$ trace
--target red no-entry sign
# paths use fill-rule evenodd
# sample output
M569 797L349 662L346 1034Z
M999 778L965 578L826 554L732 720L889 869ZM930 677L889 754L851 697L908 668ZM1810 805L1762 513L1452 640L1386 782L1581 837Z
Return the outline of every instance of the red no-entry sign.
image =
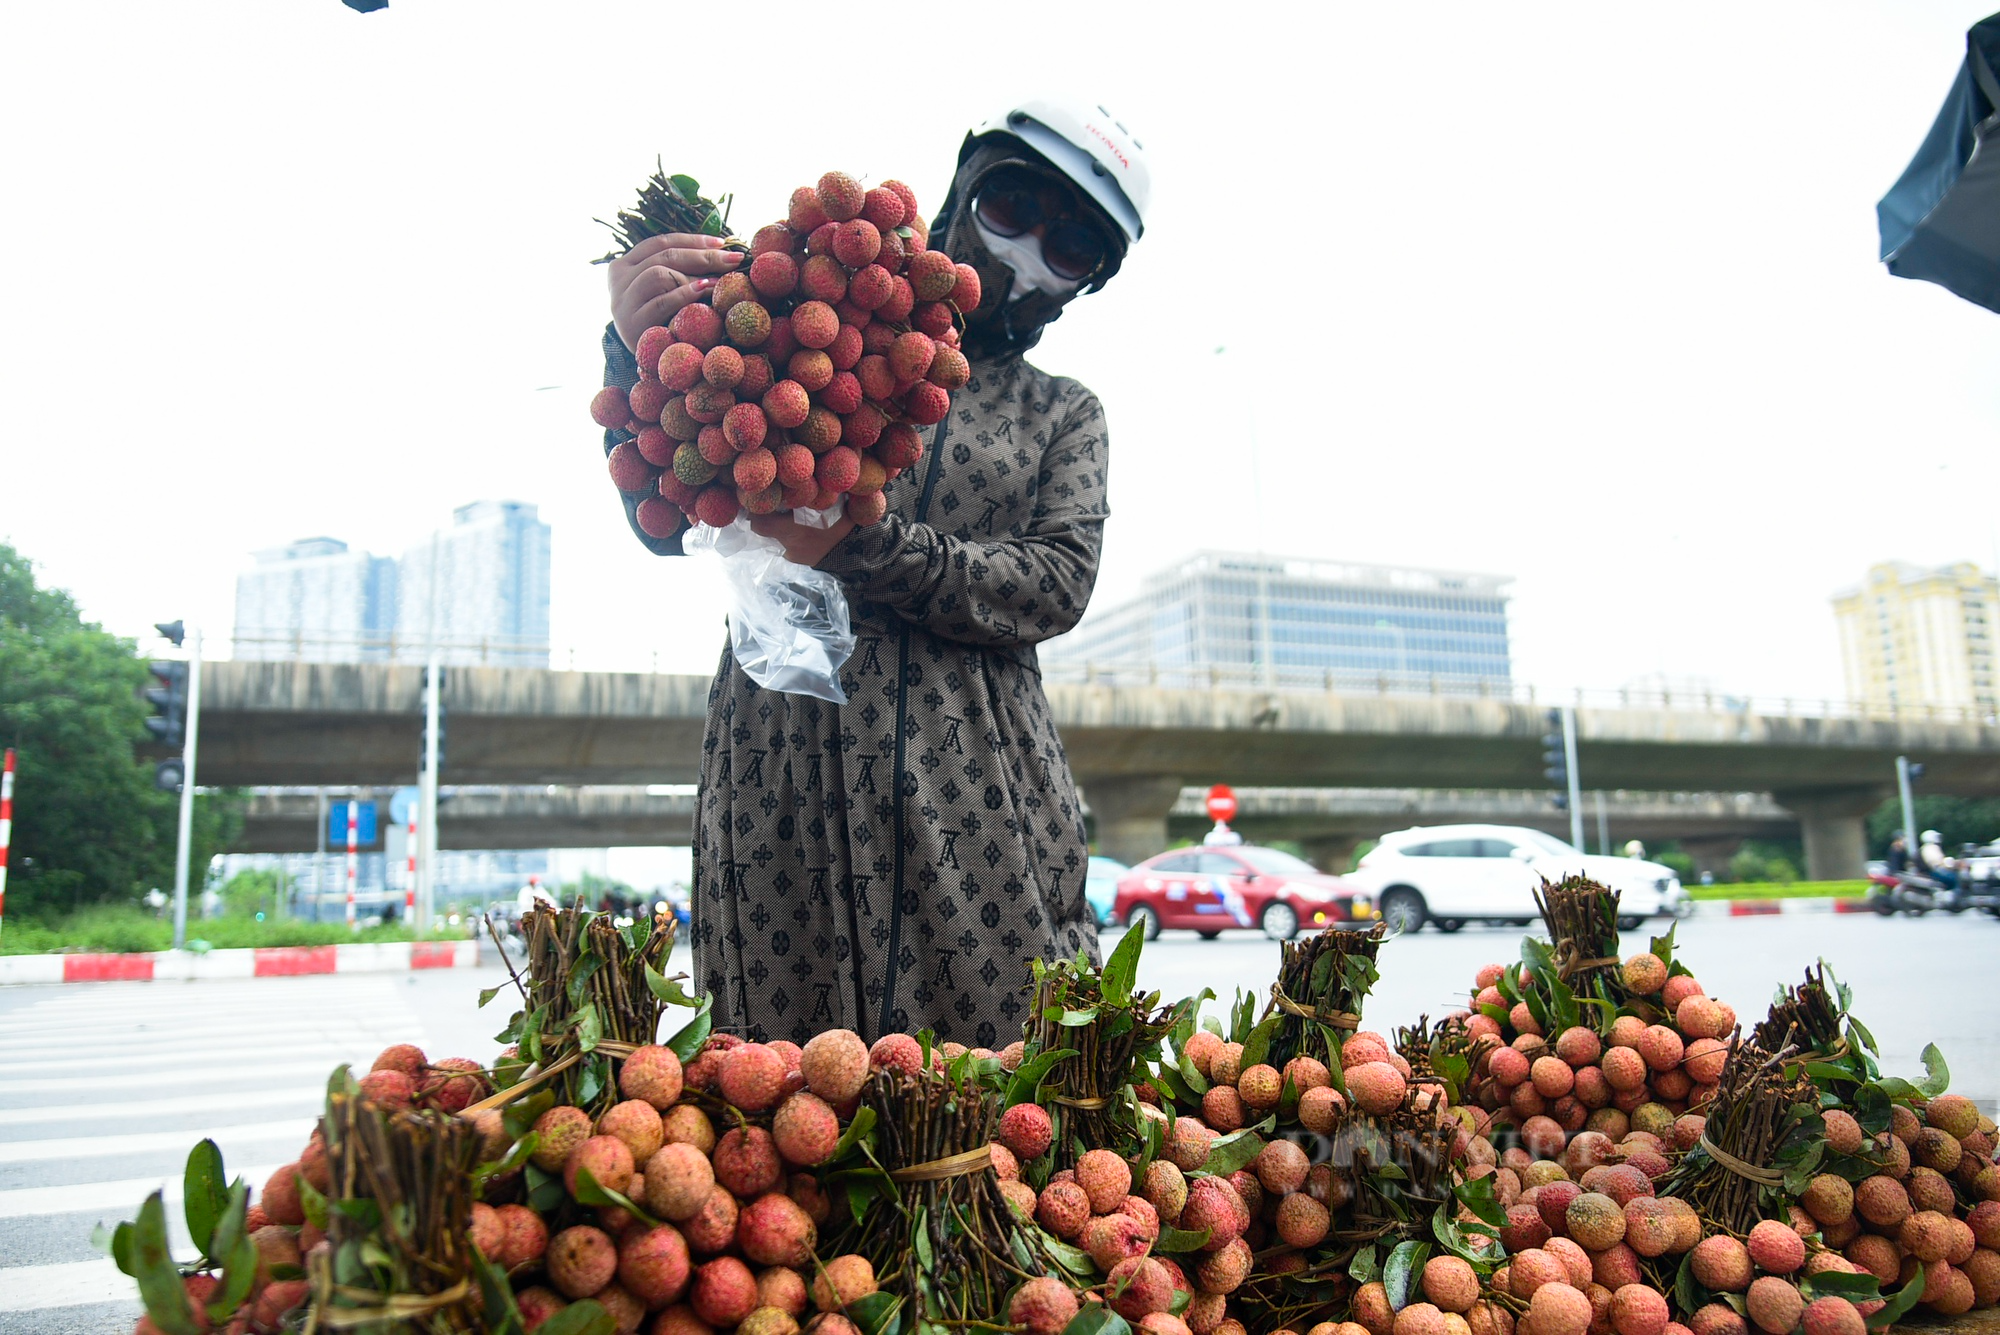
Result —
M1209 816L1217 821L1226 823L1234 818L1238 811L1238 803L1232 789L1227 784L1216 784L1209 789L1206 796L1206 809Z

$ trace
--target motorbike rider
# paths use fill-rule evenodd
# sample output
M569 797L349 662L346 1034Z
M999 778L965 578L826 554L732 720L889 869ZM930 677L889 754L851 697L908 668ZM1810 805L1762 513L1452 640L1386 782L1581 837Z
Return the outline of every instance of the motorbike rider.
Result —
M1900 875L1910 869L1911 858L1904 833L1897 830L1890 843L1885 860L1887 871L1892 875Z
M1941 844L1941 833L1935 830L1927 830L1922 833L1920 854L1925 874L1948 889L1957 889L1959 877L1955 862L1944 851Z

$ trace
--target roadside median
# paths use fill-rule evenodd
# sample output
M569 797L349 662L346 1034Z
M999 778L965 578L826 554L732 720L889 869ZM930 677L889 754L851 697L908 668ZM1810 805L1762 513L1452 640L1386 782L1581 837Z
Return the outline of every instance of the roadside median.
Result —
M476 967L480 961L480 942L469 940L385 942L211 950L116 953L74 952L0 956L0 986L84 982L145 981L183 981L353 973L403 972L426 969Z

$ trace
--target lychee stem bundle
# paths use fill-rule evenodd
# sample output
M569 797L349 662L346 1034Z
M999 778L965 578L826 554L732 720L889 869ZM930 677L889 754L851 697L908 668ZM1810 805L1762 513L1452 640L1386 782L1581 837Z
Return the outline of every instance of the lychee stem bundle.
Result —
M1617 925L1618 892L1586 877L1574 874L1552 885L1545 881L1533 894L1554 948L1564 981L1578 996L1600 996L1616 1005L1621 998L1611 991L1617 985L1619 943Z
M684 175L668 176L657 158L655 171L639 189L637 207L618 211L613 222L596 221L612 230L620 243L619 249L592 262L605 264L643 240L656 235L683 234L728 236L728 218L733 196L725 195L718 205L700 196L698 181Z
M523 1059L547 1069L575 1053L586 1058L560 1074L555 1084L561 1101L600 1112L617 1098L608 1054L592 1058L602 1043L646 1044L654 1041L666 1002L656 993L647 973L658 975L671 951L676 929L672 915L662 914L621 931L606 915L580 909L541 908L521 919L528 948L524 1006L509 1031Z
M1342 1069L1339 1051L1345 1035L1357 1029L1365 999L1379 975L1375 961L1388 929L1379 923L1366 931L1328 930L1283 944L1277 981L1266 1015L1279 1015L1266 1060L1281 1071L1296 1056L1312 1057L1336 1072Z
M880 1289L900 1296L907 1306L904 1329L921 1322L948 1328L1008 1329L1008 1295L1021 1280L1064 1273L1039 1227L1014 1215L990 1164L934 1180L899 1180L893 1193L877 1197L838 1245L867 1255L876 1268ZM875 1159L890 1174L980 1150L993 1140L997 1102L982 1086L971 1062L956 1058L944 1071L913 1075L891 1068L877 1069L862 1091L862 1102L875 1112Z
M1105 994L1100 973L1086 964L1063 960L1038 970L1027 1033L1027 1055L1073 1048L1077 1055L1061 1060L1043 1081L1053 1129L1051 1146L1053 1169L1072 1168L1082 1151L1105 1147L1127 1155L1138 1152L1141 1143L1131 1091L1137 1062L1149 1051L1156 1057L1159 1042L1179 1018L1178 1008L1157 1009L1158 992L1115 1006Z
M1786 1069L1796 1050L1787 1046L1771 1053L1752 1041L1735 1041L1740 1035L1732 1035L1733 1046L1725 1063L1703 1129L1703 1139L1736 1160L1761 1168L1773 1165L1795 1119L1795 1107L1816 1102L1816 1092L1811 1081ZM1777 1190L1727 1165L1698 1144L1677 1163L1658 1193L1685 1198L1696 1210L1706 1226L1743 1237L1766 1213L1764 1201Z
M468 1234L479 1145L478 1133L462 1119L434 1112L392 1111L347 1092L330 1093L323 1125L331 1174L326 1230L332 1251L317 1257L308 1274L314 1296L312 1322L333 1329L358 1328L446 1333L480 1328L474 1251Z

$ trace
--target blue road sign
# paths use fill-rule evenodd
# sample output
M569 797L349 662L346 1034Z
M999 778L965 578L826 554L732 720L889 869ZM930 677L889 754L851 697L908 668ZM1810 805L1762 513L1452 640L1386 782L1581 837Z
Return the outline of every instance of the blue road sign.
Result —
M328 846L330 851L346 848L349 802L335 801L328 805ZM356 802L357 843L362 846L372 846L377 840L377 810L374 801Z

